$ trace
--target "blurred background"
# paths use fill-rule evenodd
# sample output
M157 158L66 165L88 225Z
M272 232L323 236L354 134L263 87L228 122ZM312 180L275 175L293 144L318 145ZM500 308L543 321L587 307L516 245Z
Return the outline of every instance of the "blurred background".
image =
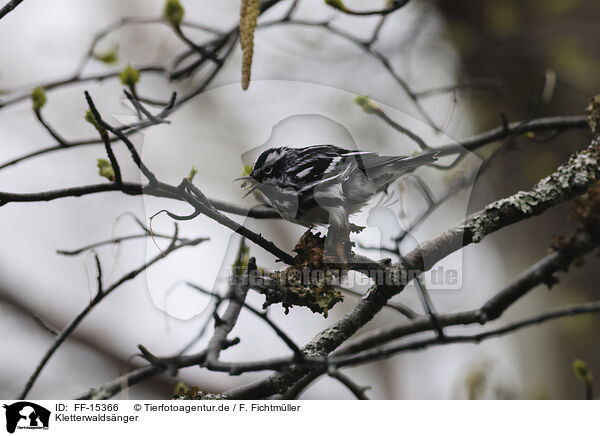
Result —
M600 82L599 3L581 0L492 0L443 2L415 0L388 17L375 45L412 89L419 91L465 83L475 84L452 92L436 93L422 100L425 110L444 132L433 130L388 71L357 46L318 27L279 25L257 29L251 86L245 93L239 88L241 53L237 46L207 90L176 110L169 123L133 135L146 163L165 181L176 184L194 166L199 170L195 182L207 196L248 206L257 203L232 182L264 146L328 143L392 154L413 153L416 145L352 103L356 94L368 94L389 116L422 136L432 145L449 143L500 125L502 113L510 122L544 116L581 114ZM94 259L90 253L68 258L55 252L139 231L132 214L144 221L164 207L177 213L189 212L184 205L152 198L106 193L44 203L8 204L0 209L0 374L0 398L15 398L54 339L35 318L60 330L88 304L95 285ZM145 362L135 355L139 343L156 355L175 353L196 336L208 315L208 299L181 284L191 280L205 288L218 290L240 240L229 231L204 217L180 225L183 237L209 236L210 241L179 252L116 291L97 307L52 358L31 391L30 398L72 398ZM530 398L579 399L584 394L571 369L574 358L585 359L591 370L600 373L598 319L587 315L544 324L476 345L449 345L403 354L385 361L345 370L358 384L372 386L367 395L376 399ZM164 4L159 0L54 0L26 0L0 23L0 102L8 90L27 92L38 84L71 76L99 30L124 17L159 17ZM446 260L446 267L460 269L459 289L432 290L432 297L439 312L474 309L547 252L554 235L568 235L574 227L565 205L506 229ZM495 200L532 185L589 142L589 133L573 131L544 143L515 139L512 151L502 156L466 190L414 233L409 244L424 240ZM0 170L0 192L34 192L101 182L95 160L105 155L102 145L91 145L33 158ZM82 92L88 88L102 112L114 122L131 122L132 112L124 103L121 83L115 79L63 87L49 92L44 114L48 122L67 139L93 137L96 131L82 119L87 107ZM99 43L98 52L118 45L118 64L109 67L95 60L86 65L86 75L131 65L166 64L184 47L166 25L130 25L111 33ZM552 288L538 287L509 310L497 325L558 306L597 299L597 258L591 257ZM366 246L389 245L391 237L424 207L410 183L396 185L392 202L374 204L356 219L369 227L359 241ZM26 101L0 109L0 136L2 163L54 143ZM233 377L190 367L174 377L160 376L119 394L117 398L170 398L178 381L215 393L264 377L266 372ZM284 355L288 350L260 319L244 313L232 334L242 341L222 354L225 360L246 360ZM348 296L325 317L296 307L287 316L279 305L271 307L271 317L301 345L353 307L357 297ZM137 240L98 249L107 284L161 252L152 240ZM327 20L359 38L370 36L378 17L354 17L339 13L318 0L301 0L293 17L308 20ZM182 1L188 20L226 31L238 21L239 1ZM160 74L141 75L139 94L165 100L173 90L186 93L207 75L202 69L184 81L170 82ZM234 218L290 251L305 229L286 222ZM491 144L451 173L426 169L421 173L436 194L455 178L476 171L497 144ZM323 377L303 392L302 399L349 399L354 397L339 382ZM126 179L138 182L141 178L120 146L116 149ZM260 17L259 24L283 16L291 2L282 2ZM422 311L413 285L395 299ZM271 256L251 244L251 253L264 268L276 268ZM365 330L398 320L398 313L384 310ZM171 232L174 224L163 214L152 221L154 231ZM199 42L211 35L193 28L188 35ZM264 298L253 293L248 300L259 308ZM365 2L346 0L348 7L363 8ZM202 350L204 338L190 350ZM368 250L371 257L388 255Z

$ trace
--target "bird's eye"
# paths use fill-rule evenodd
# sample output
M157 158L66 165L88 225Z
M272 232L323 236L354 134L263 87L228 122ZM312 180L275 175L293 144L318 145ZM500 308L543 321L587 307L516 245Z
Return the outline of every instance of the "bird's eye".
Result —
M271 166L269 166L264 169L264 174L267 175L271 174L273 170L273 167Z

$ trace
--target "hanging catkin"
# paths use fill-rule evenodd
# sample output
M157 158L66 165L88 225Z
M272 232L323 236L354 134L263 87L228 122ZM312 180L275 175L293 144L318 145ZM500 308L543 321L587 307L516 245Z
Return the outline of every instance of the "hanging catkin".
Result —
M242 0L240 12L240 43L242 51L242 67L241 71L242 77L242 89L246 90L250 83L251 70L254 44L254 33L260 11L260 0Z

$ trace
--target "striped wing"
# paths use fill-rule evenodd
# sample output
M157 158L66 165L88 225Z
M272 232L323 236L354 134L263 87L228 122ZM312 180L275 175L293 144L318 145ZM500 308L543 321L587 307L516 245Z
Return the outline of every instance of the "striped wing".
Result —
M353 151L330 145L318 145L301 148L297 159L287 168L287 172L294 183L309 188L336 178L351 166L360 169L367 178L378 173L380 169L391 166L395 173L435 162L436 158L434 154L427 154L416 156L381 156L377 153L366 151Z

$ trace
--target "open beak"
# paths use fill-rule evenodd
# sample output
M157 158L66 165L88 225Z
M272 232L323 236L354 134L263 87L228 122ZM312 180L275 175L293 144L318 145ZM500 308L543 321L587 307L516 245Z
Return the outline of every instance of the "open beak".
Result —
M252 186L248 189L248 192L241 198L245 198L257 189L260 185L255 179L250 176L242 176L244 177L237 178L232 181L243 181L242 186L244 188L246 187L249 182Z
M258 188L259 188L260 184L253 181L254 184L250 187L248 191L242 198L245 198L253 192Z

